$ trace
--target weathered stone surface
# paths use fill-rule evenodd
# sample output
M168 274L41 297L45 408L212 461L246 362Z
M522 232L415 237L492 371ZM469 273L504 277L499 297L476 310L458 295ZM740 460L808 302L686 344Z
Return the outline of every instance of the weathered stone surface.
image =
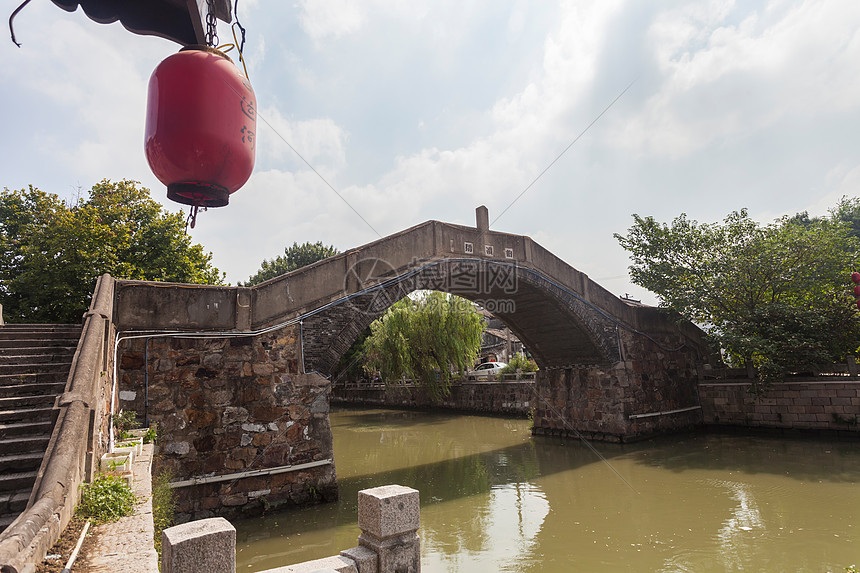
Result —
M340 555L352 559L356 564L359 573L378 573L378 557L375 552L365 547L360 546L341 551Z
M316 375L300 376L288 374L300 352L295 335L290 328L258 337L226 340L151 341L150 347L151 360L161 359L160 353L169 353L176 369L164 372L150 372L150 394L160 396L157 406L150 409L150 419L159 424L165 449L154 472L168 467L179 480L205 474L223 474L332 458L331 432L326 413L311 413L309 406L315 404L314 410L327 410L327 381ZM235 481L231 492L221 492L218 488L201 485L178 489L178 512L189 517L211 512L221 515L259 511L262 507L261 499L245 495L245 505L233 505L247 492L268 489L269 485L252 484L253 477ZM293 490L294 479L272 477L271 492L264 497L271 505L312 503L319 500L306 495L309 484L325 499L332 499L336 490L334 466L323 466L305 473L304 489ZM142 368L120 372L125 385L120 390L136 392L136 399L129 403L128 408L143 411L144 372ZM143 341L130 341L122 351L134 353L143 350ZM291 381L298 377L304 382L298 385ZM283 377L290 377L290 383L282 383ZM293 341L286 345L277 341Z
M397 485L388 485L360 491L358 498L358 523L362 532L359 538L360 546L376 553L379 572L420 573L420 540L417 533L420 517L419 492L411 488Z
M663 432L687 428L702 424L697 393L699 352L695 349L681 344L682 340L668 335L649 338L633 332L619 330L618 337L623 353L627 360L605 365L586 365L579 367L541 369L536 375L534 405L534 432L538 434L574 436L582 435L589 439L617 442L632 441ZM654 414L682 410L674 414L639 417L643 414Z
M358 526L364 532L379 538L386 538L416 531L419 527L420 507L418 490L398 485L388 485L360 491L358 497Z
M190 444L187 442L169 442L165 447L165 451L167 454L184 455L189 453L190 449Z
M699 390L705 423L710 425L812 430L844 433L846 435L860 435L860 381L833 382L809 382L795 381L775 384L762 396L756 396L748 392L750 381L746 379L707 383L700 383Z
M305 562L299 564L267 570L265 573L327 573L331 572L336 573L359 573L354 561L347 557L341 556L336 556Z
M220 517L195 521L164 529L162 539L162 573L235 573L235 554L236 530L226 519Z

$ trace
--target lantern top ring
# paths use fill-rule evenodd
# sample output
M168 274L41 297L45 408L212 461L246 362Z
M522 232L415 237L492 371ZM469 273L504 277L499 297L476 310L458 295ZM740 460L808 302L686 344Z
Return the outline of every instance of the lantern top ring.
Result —
M234 63L232 59L225 53L215 48L202 44L193 44L191 45L187 45L180 49L180 52L185 51L203 51L217 55L222 57L229 61L230 63Z

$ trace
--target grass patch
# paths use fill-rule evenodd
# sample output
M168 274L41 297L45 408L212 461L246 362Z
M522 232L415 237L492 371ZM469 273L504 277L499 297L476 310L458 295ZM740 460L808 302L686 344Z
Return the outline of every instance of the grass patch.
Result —
M154 544L159 556L159 564L161 560L161 553L162 531L174 524L176 503L175 491L168 485L174 475L168 470L164 470L155 476L152 481L152 504L154 531Z
M81 499L78 506L78 513L82 516L90 519L95 523L104 523L113 521L132 514L135 501L135 496L125 480L117 476L107 475L98 475L93 482L81 486Z

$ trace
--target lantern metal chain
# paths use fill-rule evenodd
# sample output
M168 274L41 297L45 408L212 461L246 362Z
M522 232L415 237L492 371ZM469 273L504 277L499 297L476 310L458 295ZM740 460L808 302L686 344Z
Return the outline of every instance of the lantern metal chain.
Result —
M11 35L12 40L15 45L20 48L21 45L16 39L13 26L13 21L16 16L31 0L24 0L22 4L20 4L18 8L14 10L9 19L9 27ZM244 28L243 31L243 45L244 43Z
M194 203L190 208L189 213L186 219L185 227L186 233L188 230L188 228L194 229L195 227L199 209L201 205ZM207 211L209 209L203 204L203 212Z
M246 30L241 24L239 20L238 13L238 6L239 0L235 0L233 13L235 20L233 27L234 29L234 38L235 36L235 27L239 28L241 35L241 43L237 47L240 57L243 53L246 39Z
M217 23L215 12L214 0L207 0L206 31L205 38L207 46L214 48L218 46Z

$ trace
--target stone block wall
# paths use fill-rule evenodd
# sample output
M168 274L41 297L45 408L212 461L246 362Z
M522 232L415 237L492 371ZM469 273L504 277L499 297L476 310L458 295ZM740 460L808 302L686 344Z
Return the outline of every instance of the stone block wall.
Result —
M119 346L120 407L135 410L142 421L146 411L149 421L158 425L162 446L152 472L171 471L175 481L211 476L237 475L254 470L278 468L333 459L333 453L328 413L328 381L315 374L300 374L300 349L295 328L287 328L256 337L192 339L178 338L151 338L148 351L149 381L147 391L145 379L145 342L141 339L126 341ZM248 477L178 488L178 512L191 519L248 512L282 504L304 504L337 498L334 462L309 469Z
M618 334L623 359L611 364L539 370L536 380L537 397L535 405L534 434L572 436L579 433L590 439L618 442L640 439L656 434L701 425L701 413L696 392L698 352L670 335L650 338L622 329Z
M387 388L351 388L337 387L333 389L331 399L333 403L412 408L439 408L483 414L506 414L527 417L534 403L534 381L507 381L505 382L469 382L459 383L451 387L451 393L437 402L433 402L427 393L420 388L400 386L394 386Z
M860 380L788 382L777 384L762 396L758 397L748 391L749 381L731 381L699 384L699 391L705 423L709 425L833 431L842 432L860 437Z

